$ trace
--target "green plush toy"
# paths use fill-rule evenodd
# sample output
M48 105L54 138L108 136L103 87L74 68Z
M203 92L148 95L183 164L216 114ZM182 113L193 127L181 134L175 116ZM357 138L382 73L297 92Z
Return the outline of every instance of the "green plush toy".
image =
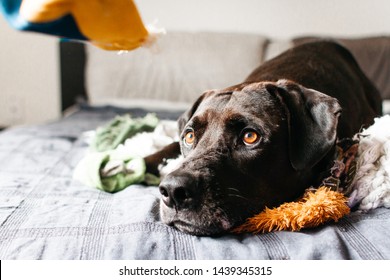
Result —
M96 134L90 146L90 150L86 155L79 163L75 169L73 177L77 180L88 186L95 187L104 191L112 193L120 191L133 184L145 183L149 185L155 185L159 184L159 178L151 174L146 173L146 167L144 159L139 156L128 154L114 150L127 139L141 132L149 132L154 130L160 120L153 114L149 114L142 118L132 118L128 115L118 116L105 125L100 127L96 130Z
M123 143L126 139L131 137L135 135L140 132L150 132L154 130L157 125L159 121L157 117L153 114L148 114L143 118L131 118L130 115L116 116L112 121L96 130L96 135L92 144L91 148L99 152L115 149L119 144Z

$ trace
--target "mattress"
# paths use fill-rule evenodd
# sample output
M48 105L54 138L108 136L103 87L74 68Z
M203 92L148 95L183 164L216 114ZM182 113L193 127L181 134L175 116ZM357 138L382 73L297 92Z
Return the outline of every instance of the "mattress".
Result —
M141 259L145 260L154 259L278 259L390 259L390 209L380 208L366 213L354 212L335 223L330 223L314 229L306 229L299 232L282 231L255 235L251 234L235 235L230 233L214 237L199 237L185 234L161 222L159 216L159 189L153 186L133 185L119 192L111 194L84 185L72 179L72 174L77 164L86 153L88 148L83 136L86 131L92 130L105 123L117 115L130 112L132 116L144 116L148 111L141 109L121 109L113 107L94 107L82 106L79 110L60 120L43 125L16 127L0 132L0 259L47 259L51 260L108 259ZM155 111L160 119L175 119L183 112L179 111Z

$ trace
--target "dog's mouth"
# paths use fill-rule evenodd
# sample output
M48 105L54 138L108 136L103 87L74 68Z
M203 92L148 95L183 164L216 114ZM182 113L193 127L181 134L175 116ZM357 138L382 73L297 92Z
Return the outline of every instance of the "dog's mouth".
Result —
M166 176L160 184L159 189L161 194L160 205L160 217L162 222L175 228L182 232L194 235L211 236L220 235L231 231L232 229L241 224L249 217L256 213L260 205L258 196L249 196L246 188L242 191L235 186L240 183L235 181L217 180L217 178L222 178L224 174L219 174L216 170L203 168L201 174L188 172L183 168L174 171Z
M205 211L209 213L206 215L202 214L198 214L194 212L188 211L181 211L177 212L175 209L169 208L164 205L162 205L160 210L161 218L164 223L177 229L182 232L194 235L201 236L205 236L216 235L221 234L230 230L233 228L233 223L225 217L220 215L215 211Z
M191 234L196 235L209 235L213 234L214 231L212 229L208 228L201 227L199 226L195 226L194 224L183 221L178 220L170 223L168 225L172 226L180 231Z
M204 226L197 223L191 223L186 221L178 220L167 224L171 226L172 226L182 232L194 235L201 236L207 236L220 234L224 232L225 232L231 228L230 224L224 221L223 220L222 225L218 225L218 223L214 225L210 225Z

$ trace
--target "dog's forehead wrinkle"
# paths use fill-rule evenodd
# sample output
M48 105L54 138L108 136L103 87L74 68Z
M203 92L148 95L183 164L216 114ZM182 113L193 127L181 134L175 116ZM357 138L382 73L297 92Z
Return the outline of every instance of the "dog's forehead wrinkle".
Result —
M270 109L273 109L275 106L275 102L268 92L264 91L264 94L261 94L257 91L245 91L235 91L227 93L220 94L213 96L202 102L197 111L194 115L194 121L196 118L196 122L203 123L207 123L211 120L222 116L225 114L230 114L232 110L239 112L246 112L253 115L263 114Z
M205 109L203 108L213 108L218 110L219 109L223 108L230 100L233 94L229 93L230 94L222 93L213 96L205 100L200 104L199 108L201 111Z
M273 102L265 101L263 102L262 101L255 103L251 103L241 104L241 106L234 105L232 106L227 106L221 114L224 123L227 127L238 124L244 126L254 126L253 128L260 127L265 133L269 133L279 127L278 118L280 109L278 109Z
M276 105L276 101L274 97L266 90L262 91L247 91L243 90L241 91L237 91L233 93L231 98L226 106L229 107L239 108L240 111L244 111L254 113L261 112L261 111L274 108Z
M264 133L264 141L270 140L267 138L275 131L279 129L280 124L278 121L281 111L274 100L268 98L264 95L260 99L258 95L250 93L248 94L245 93L245 100L237 101L232 98L228 100L224 99L221 105L215 102L209 103L209 105L202 108L194 115L190 123L195 131L202 140L200 140L202 148L210 149L215 144L221 146L221 142L224 138L223 135L227 132L235 131L236 134L238 129L248 127L257 128ZM241 91L236 94L242 94ZM236 93L235 91L232 96Z

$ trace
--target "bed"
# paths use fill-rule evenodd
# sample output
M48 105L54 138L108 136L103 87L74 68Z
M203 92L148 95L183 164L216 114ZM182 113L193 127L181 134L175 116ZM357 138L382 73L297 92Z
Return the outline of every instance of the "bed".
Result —
M60 43L62 90L62 105L65 113L62 119L46 124L14 127L0 132L0 259L98 260L103 259L161 259L178 260L201 259L269 259L275 260L298 259L390 259L390 209L378 208L367 213L353 212L336 223L330 223L316 228L293 232L282 231L256 235L250 234L237 235L231 234L215 237L200 237L184 234L162 223L158 216L159 191L155 186L133 185L113 195L84 185L73 179L72 174L77 164L86 153L88 146L84 138L84 133L105 124L117 115L128 113L137 117L153 111L161 119L175 120L203 90L227 86L240 82L259 63L294 45L319 38L312 37L301 38L285 41L277 41L255 34L233 34L187 33L174 32L165 36L156 50L142 50L122 55L100 51L93 47L70 43ZM390 37L382 37L338 40L350 49L363 69L379 88L384 99L390 98Z

